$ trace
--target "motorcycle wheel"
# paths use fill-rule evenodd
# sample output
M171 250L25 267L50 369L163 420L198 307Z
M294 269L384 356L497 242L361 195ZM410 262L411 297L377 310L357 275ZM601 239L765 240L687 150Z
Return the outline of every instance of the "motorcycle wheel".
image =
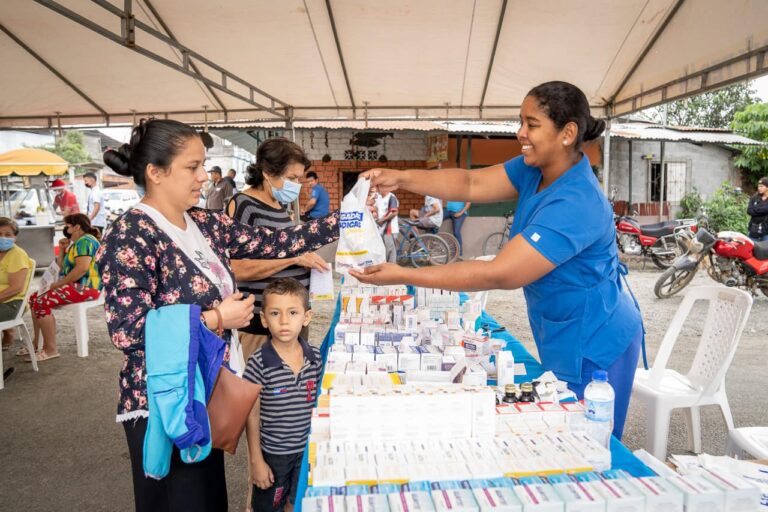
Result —
M671 267L675 260L685 252L685 249L679 241L673 239L668 241L670 245L672 245L673 254L660 256L653 254L650 255L653 262L658 268L663 270ZM650 250L659 249L663 248L664 242L664 238L660 238L651 248Z
M674 267L670 267L662 273L655 283L654 290L655 295L661 299L669 298L676 294L686 287L691 281L696 273L697 269L689 270L679 270Z

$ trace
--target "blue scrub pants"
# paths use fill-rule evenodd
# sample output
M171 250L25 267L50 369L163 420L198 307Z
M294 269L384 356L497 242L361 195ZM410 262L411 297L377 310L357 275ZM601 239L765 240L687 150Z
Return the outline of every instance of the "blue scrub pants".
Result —
M608 368L601 368L593 362L587 359L583 359L581 384L568 383L569 389L575 393L581 401L583 397L585 388L592 380L592 371L603 369L607 371L609 382L615 391L614 422L613 435L620 440L623 432L635 374L637 367L642 341L642 332L630 344L623 354Z
M453 216L454 212L446 210L444 215L444 219L450 219L452 224L452 228L453 234L459 243L459 254L461 254L463 250L463 242L461 233L461 229L464 222L468 216L466 212L461 216L457 218Z

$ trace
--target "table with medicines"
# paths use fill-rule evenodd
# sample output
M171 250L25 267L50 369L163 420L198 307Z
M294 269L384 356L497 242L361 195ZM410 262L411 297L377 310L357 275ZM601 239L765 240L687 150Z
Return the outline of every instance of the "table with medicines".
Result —
M350 285L341 288L334 319L322 347L325 367L298 490L296 508L307 511L521 511L614 510L631 511L683 510L683 504L706 495L716 501L723 492L716 478L682 482L659 478L614 438L607 449L585 432L582 403L573 401L497 402L501 394L495 384L531 382L542 377L544 369L517 340L501 328L482 308L479 302L457 293L431 289Z

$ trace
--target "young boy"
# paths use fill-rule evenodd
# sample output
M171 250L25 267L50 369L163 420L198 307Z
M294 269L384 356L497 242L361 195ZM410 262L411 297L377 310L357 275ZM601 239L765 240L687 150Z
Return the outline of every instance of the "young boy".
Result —
M295 502L301 462L310 430L311 412L315 402L316 391L322 367L322 361L318 350L299 337L300 330L311 321L308 290L293 278L278 278L264 289L261 316L262 323L270 332L270 338L249 358L243 378L263 386L261 394L248 419L247 430L250 472L253 485L250 505L254 512L291 511Z

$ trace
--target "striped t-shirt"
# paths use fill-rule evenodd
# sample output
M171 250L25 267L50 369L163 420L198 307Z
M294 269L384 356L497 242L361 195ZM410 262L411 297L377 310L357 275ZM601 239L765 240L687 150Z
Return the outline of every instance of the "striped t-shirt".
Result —
M312 410L314 406L322 365L319 350L300 338L299 342L304 352L304 362L298 375L282 360L275 350L270 337L261 348L257 349L249 359L243 377L251 382L262 385L260 409L260 421L261 449L265 452L279 455L299 453L304 450L309 435Z
M274 228L284 228L294 225L289 215L286 207L275 208L255 198L243 193L238 193L232 199L235 205L233 218L241 223L251 226L258 226ZM254 316L249 326L238 330L247 333L261 335L269 335L268 330L262 326L259 314L263 300L263 291L271 282L278 278L291 277L297 280L308 289L310 284L310 269L301 266L293 265L267 278L257 281L238 281L237 285L239 290L255 295Z

